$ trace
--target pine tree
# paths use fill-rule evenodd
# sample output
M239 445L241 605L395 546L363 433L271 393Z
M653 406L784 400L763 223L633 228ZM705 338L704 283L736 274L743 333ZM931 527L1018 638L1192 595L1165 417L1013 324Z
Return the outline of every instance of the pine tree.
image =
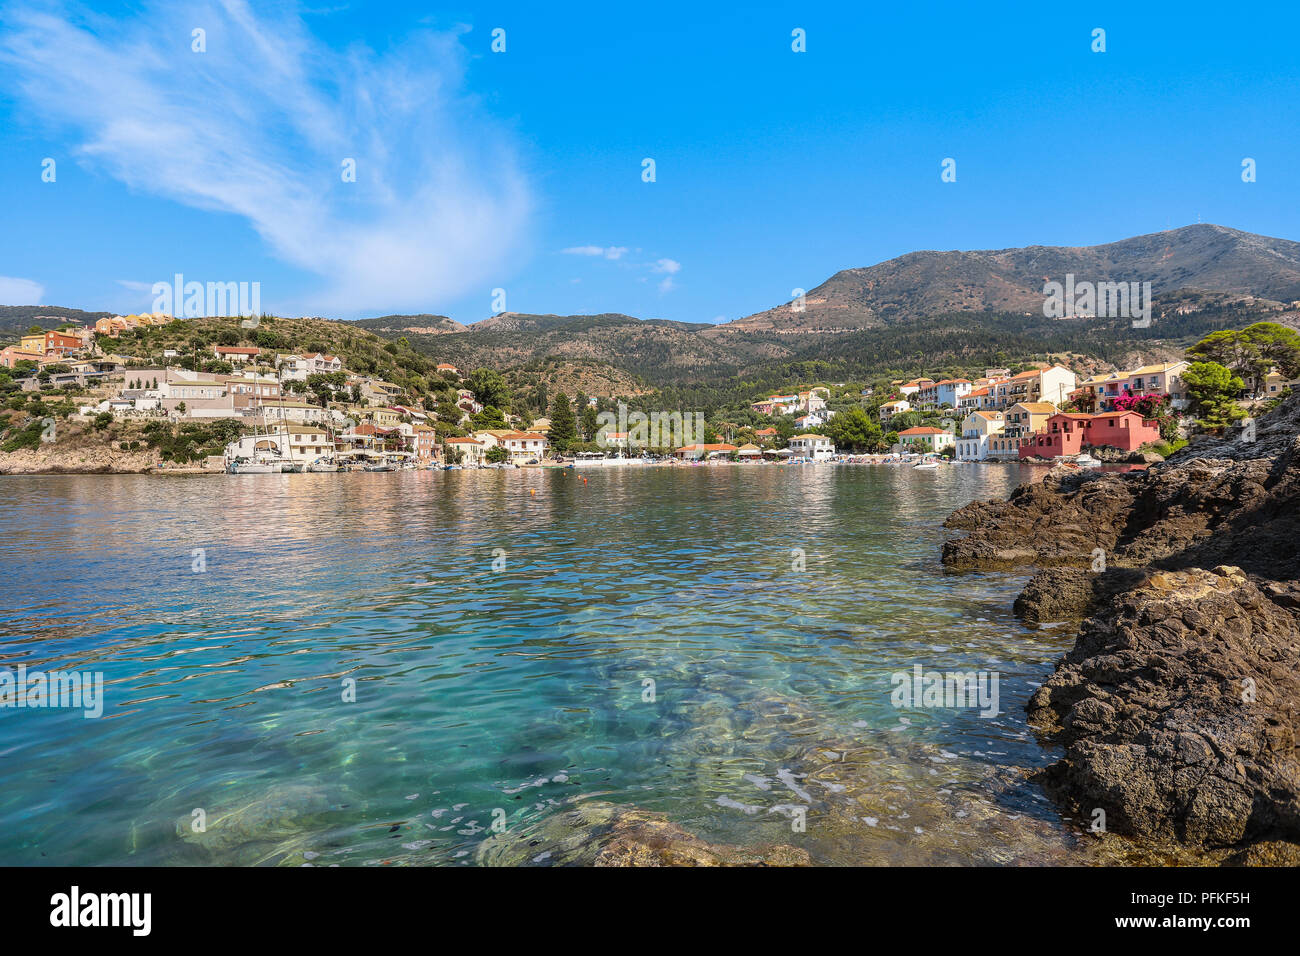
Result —
M577 437L575 417L572 406L566 394L561 392L556 394L551 406L549 418L551 422L548 438L551 447L558 452L565 452Z

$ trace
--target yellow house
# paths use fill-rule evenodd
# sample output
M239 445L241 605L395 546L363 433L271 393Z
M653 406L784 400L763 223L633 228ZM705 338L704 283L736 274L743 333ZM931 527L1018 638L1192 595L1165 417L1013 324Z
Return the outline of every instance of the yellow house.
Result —
M366 411L367 418L377 427L384 428L391 428L397 426L401 421L401 413L395 410L386 408L375 408Z

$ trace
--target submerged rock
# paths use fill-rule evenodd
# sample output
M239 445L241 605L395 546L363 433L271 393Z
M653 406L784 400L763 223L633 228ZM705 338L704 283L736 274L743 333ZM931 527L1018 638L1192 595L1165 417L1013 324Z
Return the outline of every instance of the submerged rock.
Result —
M804 866L812 863L808 852L790 845L768 844L746 847L709 843L668 821L662 814L600 801L586 801L520 831L494 835L480 844L476 861L482 865L505 866L534 865L641 866Z
M180 839L206 863L225 865L299 865L309 859L311 848L319 844L321 831L326 829L326 816L338 806L324 788L311 785L287 784L274 787L230 808L209 808L204 831L195 832L191 815L177 819L176 832Z

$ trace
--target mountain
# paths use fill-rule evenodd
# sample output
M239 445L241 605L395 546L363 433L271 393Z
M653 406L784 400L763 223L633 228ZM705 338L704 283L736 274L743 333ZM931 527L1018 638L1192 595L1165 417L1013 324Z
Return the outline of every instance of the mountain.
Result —
M804 371L845 377L886 370L911 373L1069 356L1082 367L1163 360L1212 329L1240 326L1263 317L1289 321L1283 305L1300 298L1300 243L1259 236L1215 225L1196 225L1092 247L1033 247L988 251L916 252L869 267L840 271L807 294L805 311L793 312L788 303L723 325L642 319L615 313L581 316L502 313L454 331L423 334L402 316L359 323L385 336L405 335L415 349L461 367L521 367L559 359L607 364L651 386L702 384L734 377L797 375ZM1052 320L1043 316L1044 281L1063 281L1068 273L1083 281L1151 281L1156 308L1152 329L1133 329L1127 319Z
M698 333L713 327L706 323L693 324L653 319L644 320L621 314L570 316L503 313L473 324L463 333L430 336L406 333L413 347L463 368L519 366L554 358L607 363L634 374L650 373L657 380L710 373L732 363L736 352L732 346L703 339Z
M839 271L807 294L805 312L792 312L788 303L723 325L638 318L618 313L570 316L505 312L467 326L438 314L389 315L352 322L330 322L336 333L308 336L295 348L334 347L334 334L372 333L406 354L400 338L428 362L451 362L462 370L487 367L518 370L529 385L636 390L671 387L698 391L815 378L845 380L880 373L958 372L1042 360L1068 360L1082 370L1170 358L1207 332L1269 319L1299 326L1300 243L1256 235L1216 225L1195 225L1092 247L1033 247L987 251L915 252L869 267ZM1099 318L1057 320L1043 317L1044 281L1063 281L1068 273L1080 281L1151 281L1155 303L1151 327L1135 330L1127 319ZM14 337L33 323L55 326L61 321L89 321L103 314L48 307L0 307L0 328ZM374 368L385 367L383 356L372 355Z
M65 324L90 325L100 318L113 315L111 312L86 312L81 310L51 306L14 306L0 305L0 335L11 336L25 334L31 326L38 325L45 329L54 329Z
M457 333L466 331L467 327L446 316L430 314L419 314L415 315L389 315L371 319L360 320L350 323L378 334L389 333L396 335L405 333L428 334L426 335Z
M1218 225L1200 224L1091 247L1042 246L984 251L917 251L870 267L842 270L806 294L804 311L794 312L789 302L715 328L711 337L727 337L739 332L820 333L876 327L952 312L1001 312L1042 315L1045 281L1063 282L1067 273L1091 282L1150 281L1153 296L1160 299L1185 290L1231 294L1288 303L1300 298L1300 243L1248 233Z

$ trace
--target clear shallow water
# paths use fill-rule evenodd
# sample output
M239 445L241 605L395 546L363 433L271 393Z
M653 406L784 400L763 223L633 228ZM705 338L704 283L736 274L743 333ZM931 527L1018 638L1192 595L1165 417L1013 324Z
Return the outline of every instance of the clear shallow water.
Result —
M966 501L1003 495L1032 474L1026 467L947 467L931 473L888 465L193 477L17 477L0 480L0 666L104 672L105 719L83 719L79 711L0 709L0 859L2 864L472 863L497 810L512 831L538 826L575 801L600 800L652 810L708 840L734 844L791 843L823 863L1079 862L1070 831L1032 785L990 786L1010 768L1040 767L1050 759L1025 727L1022 705L1072 639L1070 630L1026 630L1009 610L1026 575L945 575L938 564L943 518ZM973 710L894 709L889 675L918 663L941 670L992 670L1000 674L1001 716L983 720ZM809 801L807 833L794 833L781 806ZM188 826L195 807L208 814L206 834ZM343 702L343 680L356 680L356 702ZM194 548L205 550L206 572L193 572ZM800 548L807 570L792 569Z

